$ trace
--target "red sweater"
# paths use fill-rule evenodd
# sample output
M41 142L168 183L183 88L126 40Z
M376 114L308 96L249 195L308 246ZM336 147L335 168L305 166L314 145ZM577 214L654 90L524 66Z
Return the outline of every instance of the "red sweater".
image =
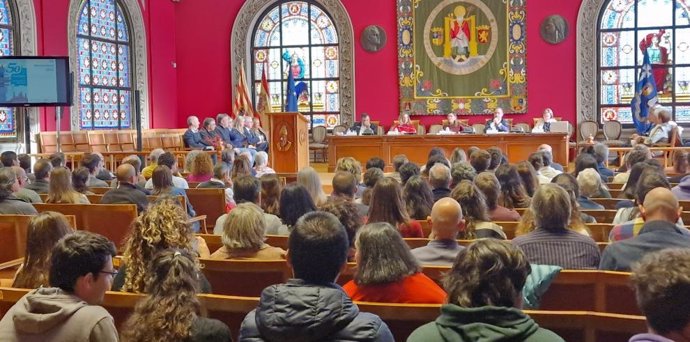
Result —
M348 295L356 301L395 303L437 304L444 304L447 295L444 290L432 280L422 273L416 273L397 282L381 284L359 286L352 280L345 284L343 288Z
M408 134L414 134L417 132L416 127L411 124L399 124L395 126L390 130L397 129L398 132Z
M423 238L423 231L420 223L411 219L408 224L402 223L398 225L398 229L401 234L403 238Z

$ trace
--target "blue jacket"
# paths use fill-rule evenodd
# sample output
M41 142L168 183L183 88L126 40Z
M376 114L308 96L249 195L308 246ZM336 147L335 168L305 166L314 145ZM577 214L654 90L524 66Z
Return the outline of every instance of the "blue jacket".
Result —
M227 144L231 143L230 134L231 129L229 128L222 127L218 125L215 130L216 134L221 137L222 140Z
M237 129L233 128L230 132L229 134L230 142L234 148L242 148L246 146L247 144L247 138L244 134L237 130Z
M256 146L260 141L260 138L252 132L252 131L245 127L244 130L244 134L247 140L248 144Z
M199 131L195 132L194 132L190 129L188 129L183 135L183 139L185 147L191 148L194 149L202 149L207 146L203 141L201 135Z

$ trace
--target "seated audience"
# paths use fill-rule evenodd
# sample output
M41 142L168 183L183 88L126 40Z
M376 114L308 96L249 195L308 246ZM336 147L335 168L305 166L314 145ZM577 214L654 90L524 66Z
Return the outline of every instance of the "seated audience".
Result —
M90 204L90 202L86 196L86 195L76 192L72 186L72 176L69 169L62 167L54 168L50 175L50 186L48 196L45 202L48 203L84 204Z
M51 154L48 159L52 167L66 167L66 162L64 153L60 152L56 152L52 154ZM35 164L34 167L35 169Z
M446 122L443 123L443 130L445 131L457 133L463 132L465 129L469 129L469 127L465 125L463 125L458 119L457 121L457 116L453 113L449 113L448 115L447 113L447 118Z
M429 174L430 170L433 166L437 164L441 164L449 168L450 168L450 164L447 158L442 154L437 154L435 155L430 155L425 165L422 166L420 171L423 176L428 179Z
M215 130L216 133L220 138L225 146L231 144L230 133L232 129L232 125L233 121L228 114L224 113L217 114L215 119L217 124Z
M368 113L362 113L360 117L361 121L359 122L355 122L349 130L356 133L358 135L378 135L378 125L371 123L371 119Z
M605 209L604 206L589 199L590 197L599 193L601 186L601 179L598 173L593 169L585 169L578 174L577 178L577 182L580 192L577 201L580 208L587 210L601 210Z
M434 202L433 194L429 185L421 176L413 176L408 180L403 189L403 196L405 203L406 209L411 219L418 220L426 220L430 214L435 201Z
M658 107L651 110L648 117L650 122L654 124L654 126L650 131L648 137L644 139L644 144L650 146L658 144L669 143L669 138L672 128L677 125L671 121L671 112L668 108L662 107Z
M273 247L265 243L265 221L263 215L263 211L255 204L247 202L240 204L229 213L224 223L222 237L223 247L214 252L209 258L214 259L255 260L278 260L285 259L286 253L283 249L277 247Z
M149 154L147 158L148 162L147 166L142 169L141 173L143 177L147 180L151 178L153 171L158 165L158 159L161 155L165 153L164 149L159 148L152 150ZM146 188L149 189L151 188Z
M402 186L403 185L405 185L408 180L413 176L421 174L419 166L417 164L410 162L404 164L400 167L399 172Z
M182 171L185 173L191 173L194 162L194 159L200 154L205 153L204 151L198 150L190 150L186 155L184 159L184 163Z
M47 194L49 191L49 176L53 168L52 164L48 160L40 159L36 161L33 167L33 173L35 176L35 180L30 183L26 185L26 188L34 191L40 194Z
M347 261L348 249L347 233L338 219L331 214L323 212L311 212L302 217L291 232L289 240L289 256L287 260L293 272L293 278L286 283L269 286L263 290L259 306L247 315L241 325L240 341L259 340L277 341L282 340L300 340L304 338L305 327L309 327L309 339L313 341L342 341L349 340L391 342L395 340L386 324L376 315L360 312L356 304L334 283Z
M386 175L390 177L391 177L402 183L401 177L399 171L402 165L403 165L410 162L406 155L402 154L401 154L394 156L392 161L393 167L393 172L389 174Z
M513 209L509 209L498 204L498 200L501 194L501 185L493 172L482 172L475 178L474 183L477 187L484 195L490 221L518 221L520 218L520 214Z
M536 190L540 184L539 178L536 170L529 161L523 161L516 164L516 168L526 191L528 196L533 197Z
M475 170L477 174L488 170L491 160L491 155L487 151L483 150L478 150L470 154L470 164Z
M107 191L101 199L100 204L135 204L139 213L143 212L148 206L148 200L145 193L138 189L135 185L137 180L137 176L133 166L129 164L121 164L117 169L117 176L118 184L117 188Z
M451 164L451 165L455 165L456 163L463 162L467 162L468 158L466 153L463 148L459 147L456 147L452 152L450 157L449 160Z
M576 178L569 174L564 173L555 177L554 178L551 183L557 184L567 192L571 200L571 221L569 227L577 231L587 231L585 224L592 223L597 223L595 218L585 213L580 213L578 199L580 196L580 190ZM589 233L584 235L590 235Z
M621 241L615 242L606 247L602 255L599 270L630 271L631 265L638 261L648 253L668 248L690 248L690 236L682 231L676 224L680 216L682 209L670 190L666 188L656 188L647 193L640 211L645 223L637 236Z
M261 208L267 213L275 215L279 215L279 211L280 195L282 191L282 187L280 179L274 174L265 174L260 177L261 189Z
M298 172L297 177L297 183L303 186L309 193L315 205L319 206L326 203L327 197L322 188L321 179L319 175L314 168L310 167L305 167Z
M264 151L259 151L255 156L255 161L254 159L255 165L254 169L255 171L255 176L258 178L266 174L276 174L275 170L268 166L268 154Z
M5 151L1 153L0 154L0 162L4 168L5 167L19 166L19 162L17 154L13 151Z
M451 176L450 169L446 166L442 164L438 163L429 168L429 183L432 188L433 200L435 202L442 198L449 197L451 191L450 187L451 181Z
M543 164L542 168L538 169L538 172L548 178L552 178L564 172L553 167L554 163L553 162L553 157L552 152L547 150L543 150L538 153L541 153Z
M452 191L451 196L454 199L461 205L465 219L465 228L460 234L460 238L469 240L481 238L488 238L505 239L507 238L501 226L490 221L485 196L477 187L474 183L464 180L457 185Z
M622 206L617 209L617 212L612 222L614 224L618 224L632 220L638 217L640 212L639 208L642 204L647 193L657 187L662 187L670 189L670 185L665 175L657 169L652 167L643 167L639 168L635 165L634 170L636 174L638 169L642 170L637 178L635 173L629 178L629 182L635 179L637 180L635 186L630 186L630 189L634 189L633 197L630 205Z
M199 182L197 183L205 182L209 180L213 177L213 162L209 154L203 152L195 155L190 168L190 173L187 177L187 181L192 182Z
M357 191L357 181L354 175L351 173L343 171L337 171L333 177L332 182L332 188L331 199L343 199L354 203L358 213L362 217L368 216L369 206L360 202L356 202L354 197Z
M493 171L500 165L507 163L507 160L503 154L502 150L500 148L496 147L491 147L486 150L490 155L491 157L490 163L488 169L489 171Z
M137 303L132 314L124 324L122 336L124 341L136 342L157 341L191 341L224 342L232 340L232 335L228 327L222 321L207 318L202 316L202 304L196 296L199 292L198 275L200 271L195 258L188 250L170 248L158 252L149 263L147 277L144 292L148 295Z
M81 194L87 195L94 195L94 194L87 185L86 185L90 176L89 170L83 166L76 169L72 172L72 185L75 191Z
M198 117L192 115L187 118L187 123L188 129L184 132L183 137L184 147L192 149L203 149L208 146L203 140L199 131L199 127L200 123Z
M477 174L475 170L468 161L463 161L452 164L451 169L451 178L452 180L450 188L454 188L460 181L465 180L473 181Z
M170 170L172 178L172 183L176 188L183 189L189 189L188 182L184 178L177 176L178 170L178 166L177 159L173 153L168 152L164 152L158 156L157 161L157 166L166 166ZM154 188L153 181L150 176L145 185L145 188L150 190ZM152 169L151 176L154 174ZM156 168L154 166L154 171Z
M543 160L544 160L542 152L535 152L530 154L527 161L529 162L536 171L536 176L539 184L545 184L550 182L553 177L548 177L542 174L539 170L543 169L544 165Z
M335 172L341 171L345 171L351 173L355 177L357 188L355 195L355 199L360 199L363 193L365 186L361 184L362 180L362 171L360 162L355 159L351 157L344 157L337 160L336 165ZM402 171L401 173L401 179L403 176ZM419 172L419 169L416 170Z
M343 286L343 290L355 301L399 303L440 304L444 302L446 294L435 282L422 273L419 264L395 227L385 222L366 224L358 231L355 244L356 248L355 256L357 267L353 279Z
M358 230L362 227L364 220L362 216L360 216L353 202L342 199L333 199L328 202L317 210L333 214L340 222L344 227L347 233L349 245L348 261L354 261L355 250L354 245L355 237Z
M501 186L501 196L499 196L498 204L510 209L519 208L525 208L529 207L531 200L526 191L515 166L506 164L499 166L496 170L495 175Z
M535 342L539 341L560 342L565 341L553 332L540 327L527 315L520 310L522 303L522 290L531 271L530 263L522 252L507 242L487 239L476 241L460 252L444 282L444 287L448 294L446 302L441 308L441 315L434 321L417 328L408 338L408 342L447 341L520 341Z
M43 202L38 194L34 191L26 188L30 181L24 169L18 166L9 167L15 174L19 188L14 194L17 198L29 203L41 203Z
M231 169L231 180L243 176L254 176L255 170L251 168L250 159L248 155L244 154L240 154L233 162Z
M376 185L373 190L368 215L367 223L386 222L397 228L403 237L415 237L419 238L424 237L420 223L410 219L406 209L405 203L402 198L402 191L398 182L391 178L382 178Z
M146 179L142 176L141 171L141 160L139 156L135 155L129 155L122 160L122 163L132 165L135 171L137 178L135 185L138 189L148 195L151 193L147 190L145 188Z
M229 134L230 139L230 143L227 147L231 147L239 154L244 153L248 153L250 160L254 160L253 159L256 153L256 146L251 145L249 138L245 132L244 115L238 115L235 119ZM250 162L249 165L250 166L254 163Z
M225 195L226 206L229 208L233 208L235 206L233 190L232 186L232 182L230 174L232 169L224 163L217 163L213 168L214 176L207 181L198 184L196 188L202 189L213 188L217 188L224 189Z
M248 145L249 148L254 150L255 153L267 151L268 147L268 143L266 141L262 141L259 135L255 134L255 130L253 128L254 122L254 118L249 115L245 115L243 119L244 126L243 130L243 134L246 136ZM252 155L255 156L255 154Z
M261 126L261 120L257 117L253 117L253 125L250 129L251 132L258 140L257 146L259 151L267 152L268 154L269 142L268 135ZM265 150L264 148L265 145Z
M389 131L389 135L392 132L402 134L417 134L417 129L411 122L410 118L408 114L401 114L397 123L392 124L393 125Z
M103 170L104 164L103 160L98 153L85 153L81 161L81 165L89 170L90 175L88 180L86 184L89 187L109 187L107 182L97 178L97 175Z
M259 180L251 176L242 176L235 179L233 184L234 190L234 200L237 205L247 202L260 206L261 202L261 185ZM265 222L266 234L275 235L285 235L286 233L281 227L283 224L280 219L275 215L267 213L262 210ZM228 216L227 213L220 216L216 221L213 233L216 235L222 235L224 224Z
M154 203L144 213L138 216L132 224L131 231L125 242L122 264L113 282L112 291L118 291L140 293L145 293L146 287L146 280L149 275L148 263L158 252L171 248L177 248L187 250L197 256L208 257L210 254L204 240L194 236L184 211L177 202L167 197ZM210 285L202 273L198 274L198 279L202 293L211 293Z
M503 119L504 113L503 108L498 107L495 110L493 119L486 122L485 129L484 133L503 132L508 132L510 129L507 122ZM479 169L478 172L482 172Z
M24 259L13 280L12 287L19 288L27 288L34 289L42 286L49 287L49 276L51 253L54 247L60 239L69 234L74 233L72 228L64 215L56 212L46 211L34 216L29 223L26 232L26 246Z
M554 117L554 114L551 108L546 108L542 114L542 118L538 119L531 131L533 133L543 133L550 132L550 124L557 121Z
M571 216L572 203L570 195L562 188L556 184L544 184L536 192L531 205L531 211L533 212L536 229L527 234L515 237L511 242L517 247L524 252L531 263L555 265L568 269L594 269L599 265L600 253L596 243L591 238L578 233L568 228Z
M632 167L637 164L652 158L651 152L648 147L644 145L639 144L634 146L632 150L625 155L625 162L624 164L625 170L615 175L612 183L621 184L627 183Z
M365 165L365 171L370 169L373 168L377 168L384 172L385 168L385 161L379 157L377 156L373 156L375 157L372 157L368 160L367 161Z
M551 146L547 144L543 144L539 146L538 151L539 152L548 152L552 157L553 155L553 150ZM550 166L557 170L561 172L565 172L563 166L557 163L552 161L550 164Z
M420 264L427 265L451 265L456 258L459 251L464 248L457 243L458 232L464 228L464 224L462 209L459 203L451 198L443 198L436 202L433 207L430 218L433 239L425 246L416 248L411 250L412 255L417 259Z
M225 148L221 153L221 162L227 166L231 169L233 166L235 158L235 151L231 148Z
M189 218L196 216L196 213L186 194L186 190L174 186L172 173L168 167L164 165L160 165L154 170L153 177L149 180L152 180L153 186L152 195L159 196L159 197L168 196L175 198L177 196L183 196L186 204L185 209ZM192 225L192 230L197 233L200 229L200 225L199 222L194 222Z
M367 206L370 204L371 194L373 188L378 181L379 180L385 177L385 176L382 170L376 167L373 167L366 170L363 175L363 183L366 187L362 194L362 198L358 201Z
M34 176L31 172L32 157L28 154L24 153L18 155L17 159L18 159L19 164L18 166L22 168L29 179L31 181L35 180Z
M116 254L115 245L104 237L85 231L78 231L73 234L69 234L58 242L52 250L48 275L48 286L33 290L17 301L4 315L0 323L0 341L83 341L118 342L118 335L112 316L101 306L105 293L109 288L117 271L113 267L112 259Z
M279 211L283 224L278 233L280 235L288 235L300 217L309 212L316 211L316 206L313 202L308 192L304 186L297 184L288 184L282 191L280 196Z
M636 294L637 305L646 317L648 332L634 335L629 342L650 342L687 341L687 332L690 327L690 309L687 304L687 300L690 296L690 250L684 249L667 249L659 252L650 253L641 259L640 263L634 266L630 279Z
M222 146L222 139L216 131L216 123L214 118L205 118L202 127L199 132L202 142L206 146L212 147L213 148L217 147Z
M585 153L580 153L575 160L575 170L573 174L574 177L577 177L581 171L590 168L596 171L598 167L596 160L591 154ZM606 187L602 186L602 187L597 195L592 197L601 198L612 198ZM606 184L608 177L603 176L602 177L600 173L601 181L602 185Z
M623 205L619 204L615 207L618 209L624 207L630 207L634 206L633 200L636 198L637 188L636 188L643 173L648 172L656 172L660 174L663 174L660 164L656 163L654 160L650 159L636 164L631 168L629 176L624 186L623 191L619 197L624 198L631 200Z

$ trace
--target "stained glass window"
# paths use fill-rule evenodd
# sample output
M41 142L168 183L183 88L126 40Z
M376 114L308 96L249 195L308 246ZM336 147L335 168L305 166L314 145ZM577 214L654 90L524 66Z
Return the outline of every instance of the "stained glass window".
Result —
M252 67L251 80L254 87L254 104L260 91L262 74L266 69L272 111L284 111L288 72L293 72L298 96L298 111L309 117L312 126L326 126L330 128L340 123L339 39L337 30L330 15L314 1L278 1L261 15L253 31L252 50Z
M0 56L13 56L17 48L15 37L16 32L13 17L14 12L10 2L7 0L0 0ZM12 138L17 137L16 116L16 111L12 108L0 108L0 137L7 138ZM0 98L4 99L7 96L5 86L0 83ZM0 68L0 75L5 71Z
M690 124L690 0L610 0L600 15L599 30L599 62L598 87L599 91L598 104L600 122L616 119L624 124L632 124L632 113L630 104L635 92L645 49L650 57L657 87L660 103L672 109L674 121Z
M81 8L77 30L78 58L79 102L80 129L123 129L130 128L132 124L133 96L131 66L130 25L118 0L85 0Z

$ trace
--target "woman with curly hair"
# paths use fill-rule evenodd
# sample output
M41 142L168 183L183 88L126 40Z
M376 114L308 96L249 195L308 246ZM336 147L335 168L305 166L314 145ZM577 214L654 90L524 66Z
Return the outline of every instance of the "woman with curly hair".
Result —
M309 193L315 205L319 206L327 202L327 197L323 190L321 181L320 177L313 167L305 167L298 172L297 177L297 183L303 186Z
M452 191L450 197L454 199L461 205L465 221L465 230L459 234L460 238L470 240L481 238L492 238L504 240L507 239L502 227L490 221L488 206L487 207L486 198L482 191L472 182L468 180L462 180Z
M411 219L420 220L426 220L429 216L434 203L433 195L429 184L419 176L412 176L408 180L403 189L403 197L405 201L407 211Z
M281 183L279 178L274 174L265 174L260 177L261 187L261 207L264 211L266 213L272 214L277 216L280 214L279 209L280 196L282 189Z
M173 198L166 197L160 199L151 206L133 222L130 234L125 243L125 250L123 256L123 264L113 282L112 291L118 291L140 293L145 292L147 272L147 263L159 251L169 248L177 248L192 251L197 255L201 252L208 255L208 249L203 241L194 237L190 226L187 222L186 214ZM210 294L210 285L202 273L198 273L202 292Z
M189 182L200 182L198 183L209 181L213 176L213 162L211 158L208 153L203 152L196 154L192 161L190 170L190 174L186 177Z
M72 175L69 169L63 167L53 168L50 174L50 179L48 197L45 203L57 203L80 204L91 204L85 195L75 191L72 185Z
M373 190L368 215L368 223L382 222L386 222L397 228L403 237L408 238L419 238L423 237L423 232L420 223L414 220L411 220L402 197L402 190L400 185L394 178L386 177L377 182Z
M525 208L529 207L531 201L531 197L529 197L516 168L515 165L504 164L496 168L495 174L501 185L501 191L502 193L499 199L499 205L503 206L509 209L521 208Z
M122 341L136 342L201 341L213 341L224 342L232 340L231 333L228 327L220 321L202 317L203 309L197 295L199 291L197 276L199 269L194 257L187 249L163 249L154 256L147 268L144 290L148 295L137 304L133 313L124 324L122 336Z
M63 237L73 232L72 228L64 215L56 212L47 211L38 214L31 219L27 228L26 247L24 261L20 267L15 277L12 287L19 288L29 288L33 289L42 286L48 287L48 276L50 265L50 260L51 252L56 243Z

